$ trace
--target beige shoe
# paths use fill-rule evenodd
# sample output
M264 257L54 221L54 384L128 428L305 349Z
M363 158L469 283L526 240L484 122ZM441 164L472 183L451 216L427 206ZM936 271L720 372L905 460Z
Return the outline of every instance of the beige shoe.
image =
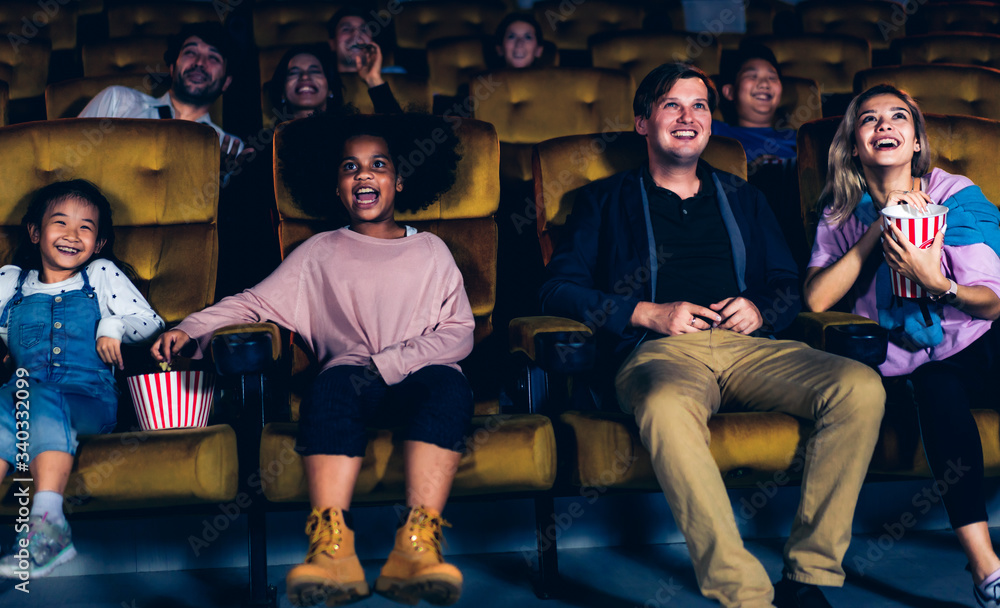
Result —
M458 601L461 593L463 578L461 573L455 566L445 563L441 553L442 526L449 526L435 510L422 507L413 507L410 512L407 521L397 532L394 547L374 584L376 592L394 601L415 606L421 599L435 605L451 605Z
M296 566L289 571L286 580L286 592L292 606L315 606L323 603L330 607L348 604L369 597L370 590L354 547L354 532L345 525L342 512L330 508L323 510L314 509L307 520L306 533L310 538L310 547L304 563Z

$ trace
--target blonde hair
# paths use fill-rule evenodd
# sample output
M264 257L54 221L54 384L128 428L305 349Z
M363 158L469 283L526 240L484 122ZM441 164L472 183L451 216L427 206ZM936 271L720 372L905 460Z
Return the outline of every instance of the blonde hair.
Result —
M831 143L828 161L827 181L819 198L820 213L826 213L829 221L839 227L852 215L863 194L867 191L867 184L859 158L853 155L856 144L855 133L861 104L874 97L886 94L894 95L906 104L910 112L920 150L914 153L911 163L911 177L921 177L929 171L931 157L924 117L916 103L907 93L889 84L879 84L856 96L850 103Z

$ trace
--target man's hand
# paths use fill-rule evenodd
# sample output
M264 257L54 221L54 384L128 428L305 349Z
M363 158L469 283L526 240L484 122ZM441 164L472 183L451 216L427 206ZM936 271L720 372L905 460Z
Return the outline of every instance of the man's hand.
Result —
M748 335L760 328L763 324L762 316L756 306L749 300L743 297L731 297L710 305L711 310L718 311L723 320L719 326L722 329L726 329Z
M150 351L152 356L156 361L170 363L174 355L177 355L186 344L191 340L190 336L181 330L174 329L163 333L157 339L152 346Z
M644 327L664 335L670 336L695 332L711 328L722 320L719 314L707 308L687 302L676 302L659 304L650 302L640 302L633 312L631 319L631 325ZM704 319L713 320L711 324Z
M97 338L96 345L97 352L101 360L106 364L115 366L120 370L124 370L124 364L121 352L121 341L110 337L103 336Z
M383 84L384 80L381 75L383 59L380 48L376 43L372 42L354 56L355 64L359 77L371 88Z

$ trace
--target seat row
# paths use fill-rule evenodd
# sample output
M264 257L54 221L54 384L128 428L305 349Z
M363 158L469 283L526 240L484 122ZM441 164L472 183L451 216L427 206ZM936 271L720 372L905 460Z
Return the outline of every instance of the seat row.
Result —
M649 490L657 488L650 463L631 418L614 412L568 411L567 375L585 374L593 352L589 328L577 322L549 317L516 319L509 328L509 342L524 371L514 392L531 404L526 411L501 411L490 381L505 367L488 345L490 336L505 338L504 328L494 328L492 318L496 296L496 247L500 149L497 131L489 124L466 118L455 124L463 154L454 188L426 210L398 216L400 220L436 234L448 244L462 272L476 322L476 348L464 365L476 392L476 413L454 484L455 496L530 496L536 501L539 529L548 524L554 496L589 486ZM265 533L266 511L281 503L303 504L308 498L300 456L293 450L300 391L316 373L308 355L273 325L223 329L212 342L216 365L240 398L238 413L227 418L219 411L208 428L142 432L124 425L121 433L83 438L66 494L69 512L146 509L168 513L177 505L211 505L234 500L242 493L249 497L251 592L258 599L267 597ZM16 125L0 129L0 143L10 159L0 170L0 209L4 209L0 251L7 256L20 229L18 223L31 192L50 181L80 177L92 180L109 196L118 222L119 255L137 269L139 289L170 324L211 303L217 257L215 188L205 187L218 180L218 146L214 131L202 125L177 121L76 119ZM532 147L538 232L549 253L580 186L644 162L644 147L633 132L611 132L554 139ZM729 485L736 487L769 478L790 468L808 433L802 422L782 414L722 414L711 420L712 452ZM933 165L973 178L993 200L1000 200L1000 177L988 153L1000 140L1000 123L968 117L928 115L928 129L936 154ZM370 441L355 493L358 504L398 501L404 496L401 445L390 430L381 430ZM887 416L871 474L895 477L929 475L914 427ZM825 178L826 155L836 119L806 123L799 131L800 177L804 190L803 231L813 231L815 194ZM297 208L280 178L275 193L283 254L327 225ZM849 314L802 314L793 335L823 348L838 325L865 323ZM993 410L975 412L983 436L988 471L1000 471L1000 418ZM704 157L717 166L746 167L745 156L737 141L714 136ZM538 535L543 582L552 584L555 544ZM0 489L3 513L14 514L17 507L9 480ZM279 164L283 138L308 125L294 121L275 139ZM127 365L141 372L149 357L141 351Z

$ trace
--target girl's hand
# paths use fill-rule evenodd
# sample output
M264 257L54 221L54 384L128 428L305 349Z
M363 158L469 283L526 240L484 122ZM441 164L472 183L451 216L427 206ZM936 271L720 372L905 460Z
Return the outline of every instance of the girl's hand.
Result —
M180 330L174 329L163 333L157 339L152 346L150 351L152 356L156 361L170 363L174 355L178 354L180 351L191 339L186 333Z
M121 341L110 337L104 336L97 338L96 347L97 352L101 360L108 365L114 365L120 370L124 370L124 364L121 352Z
M941 253L945 232L945 228L938 232L929 249L921 249L909 242L895 225L890 224L887 229L888 234L882 240L883 249L886 261L891 268L905 277L917 283L931 293L944 293L950 286L950 282L941 271Z
M927 204L934 204L934 202L924 191L915 191L893 190L887 194L885 207L901 204L908 204L922 212L927 212Z

